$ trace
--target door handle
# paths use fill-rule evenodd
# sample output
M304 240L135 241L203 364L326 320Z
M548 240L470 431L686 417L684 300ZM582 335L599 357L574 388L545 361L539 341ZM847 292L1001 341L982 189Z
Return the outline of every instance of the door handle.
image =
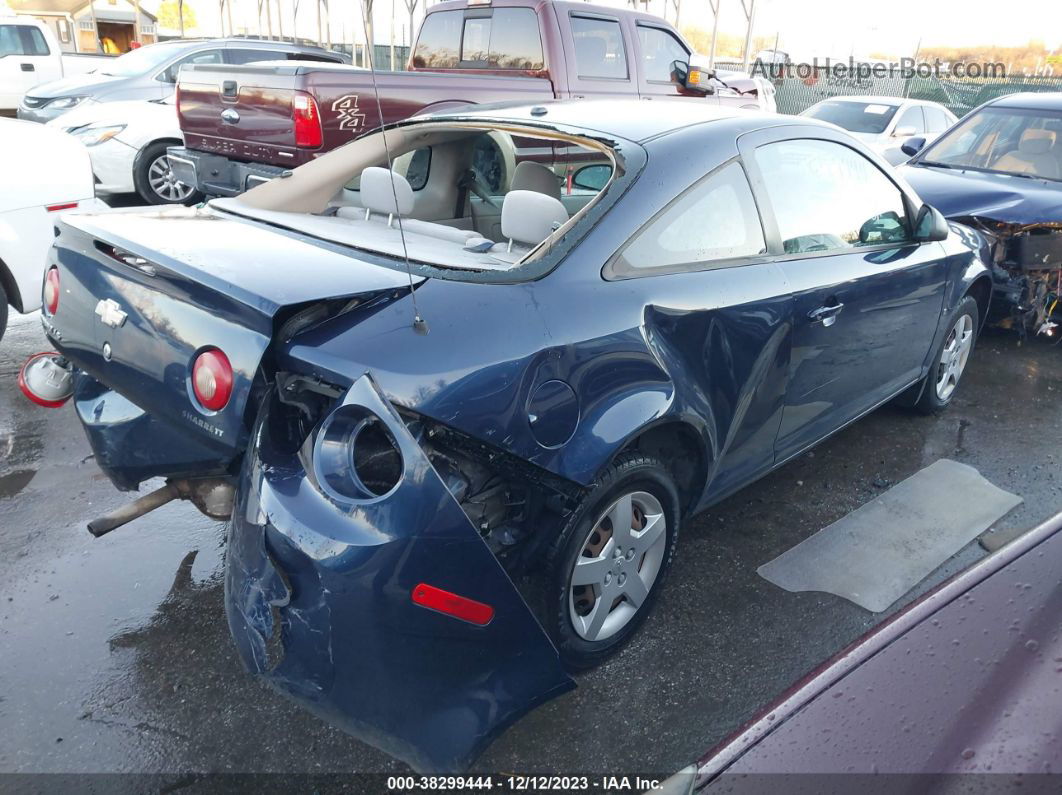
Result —
M20 65L22 72L31 72L35 71L35 66L31 63L23 63Z
M843 303L837 302L837 303L822 306L809 312L807 316L812 323L822 322L823 326L829 327L836 321L836 317L844 307Z

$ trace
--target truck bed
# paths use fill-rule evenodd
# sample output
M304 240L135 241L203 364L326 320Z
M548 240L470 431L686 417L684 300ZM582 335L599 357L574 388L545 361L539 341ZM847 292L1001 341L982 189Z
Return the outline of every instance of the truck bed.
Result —
M381 125L370 71L347 65L283 62L243 65L188 65L180 73L178 111L187 148L236 160L292 169ZM397 121L417 114L464 104L509 100L531 102L555 97L549 79L468 74L376 71L384 124ZM322 146L311 149L295 146L292 100L299 90L315 97L322 122Z

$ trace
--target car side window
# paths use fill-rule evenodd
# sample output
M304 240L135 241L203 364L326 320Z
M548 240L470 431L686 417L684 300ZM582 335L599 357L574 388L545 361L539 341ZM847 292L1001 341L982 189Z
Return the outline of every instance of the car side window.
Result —
M645 80L652 82L672 82L672 63L676 60L688 62L689 54L685 47L669 32L659 28L639 24L637 28L641 49L642 68Z
M921 134L926 131L924 118L921 105L908 107L899 118L894 127L894 131L904 127L913 128L915 134Z
M912 240L905 201L900 189L865 157L849 147L836 142L812 139L794 139L767 144L758 148L755 156L778 227L785 253L836 252L864 247L908 242Z
M615 265L620 269L635 271L654 269L703 269L713 263L764 254L766 246L758 211L744 171L735 160L712 173L674 201L639 231L623 251Z
M937 133L942 132L948 128L951 123L947 115L939 108L931 106L923 106L927 121L927 131L931 133Z
M231 64L245 64L266 61L285 60L289 57L288 53L259 49L237 48L229 48L226 52L226 61Z
M172 64L156 78L162 82L176 83L178 78L181 67L186 64L216 64L221 63L223 59L221 50L206 50L189 55Z
M573 14L570 18L572 34L574 40L577 71L580 78L589 78L628 79L629 75L624 44L619 20L582 16Z
M41 33L37 28L26 25L2 25L0 29L0 56L12 55L33 56L45 56L49 54L50 50L46 41Z

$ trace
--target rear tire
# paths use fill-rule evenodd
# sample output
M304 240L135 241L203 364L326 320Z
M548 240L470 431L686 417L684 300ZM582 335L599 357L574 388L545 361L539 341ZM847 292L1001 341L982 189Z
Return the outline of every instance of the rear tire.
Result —
M979 327L979 308L975 299L968 295L962 301L949 319L945 336L934 353L932 365L922 385L921 394L914 407L921 413L931 415L942 411L951 403L974 348Z
M621 454L599 479L551 546L547 556L546 626L558 649L563 664L570 670L587 669L600 663L619 650L633 636L652 610L673 558L679 534L680 508L678 491L668 469L656 459L634 452ZM573 584L576 579L584 580L584 584Z
M134 186L138 195L148 204L156 205L177 204L193 204L202 200L203 195L173 177L167 154L167 148L172 144L165 142L157 142L144 147L136 157L133 168Z

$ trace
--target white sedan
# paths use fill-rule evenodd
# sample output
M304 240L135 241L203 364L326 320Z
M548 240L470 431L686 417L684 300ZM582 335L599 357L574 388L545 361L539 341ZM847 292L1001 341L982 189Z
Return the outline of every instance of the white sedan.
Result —
M86 103L51 121L46 125L63 130L81 141L87 149L92 162L92 169L98 181L97 191L102 194L136 193L148 204L178 204L198 201L202 197L190 187L174 177L167 154L167 147L183 143L174 97L163 100L137 100L102 103Z
M19 313L29 313L40 308L47 253L54 239L55 217L60 213L82 210L104 210L107 206L94 197L92 171L84 147L58 131L44 129L38 124L10 119L0 119L0 148L8 154L0 179L0 321L0 338L6 329L9 306Z
M892 165L897 165L910 158L900 150L902 145L910 137L923 137L927 143L955 124L958 119L945 106L929 101L883 96L838 96L823 100L803 111L800 115L833 123L851 133L880 154Z

